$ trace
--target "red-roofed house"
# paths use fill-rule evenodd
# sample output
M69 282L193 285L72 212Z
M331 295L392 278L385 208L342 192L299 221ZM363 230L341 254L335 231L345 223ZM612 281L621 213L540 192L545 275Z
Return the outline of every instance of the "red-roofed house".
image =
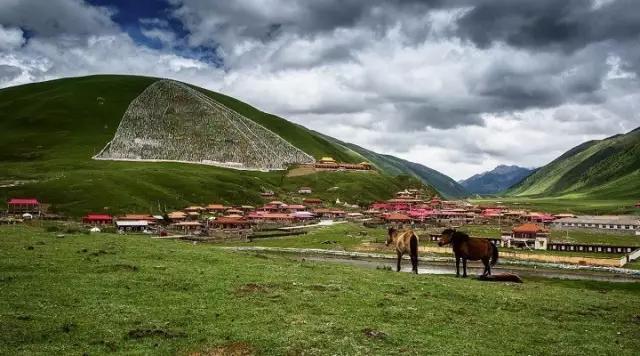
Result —
M395 223L406 223L411 221L412 219L408 216L404 214L398 213L388 213L390 214L385 214L381 217L388 222Z
M506 238L507 247L512 247L512 246L529 248L533 245L534 248L540 250L546 250L549 236L549 230L534 223L527 223L513 228L511 236Z
M96 225L109 225L113 224L113 218L111 215L105 214L97 214L91 213L83 217L83 223L87 224Z
M7 202L8 208L8 214L21 214L23 213L40 214L40 203L37 199L33 198L12 198Z

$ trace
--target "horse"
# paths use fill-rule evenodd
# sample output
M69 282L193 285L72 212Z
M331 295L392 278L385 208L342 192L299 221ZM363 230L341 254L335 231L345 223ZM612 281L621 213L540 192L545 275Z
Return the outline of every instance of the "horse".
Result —
M445 229L442 233L441 237L438 242L438 246L452 245L456 263L456 277L460 277L459 267L461 258L463 263L463 277L467 277L467 260L481 260L484 265L484 270L482 276L491 275L491 266L494 266L498 260L498 249L489 239L471 237L466 233L457 231L453 229Z
M418 274L418 247L419 239L412 229L398 230L391 226L388 230L388 237L384 245L388 246L394 242L397 255L397 271L399 272L401 268L401 261L402 257L405 253L409 253L410 255L412 266L412 272Z

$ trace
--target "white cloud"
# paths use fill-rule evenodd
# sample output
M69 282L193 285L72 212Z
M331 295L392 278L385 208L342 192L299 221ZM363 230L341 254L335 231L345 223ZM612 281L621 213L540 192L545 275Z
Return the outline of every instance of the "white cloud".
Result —
M392 154L423 164L460 179L501 164L517 164L529 167L545 164L564 151L588 139L601 138L640 126L640 84L632 65L640 52L629 47L616 47L609 41L594 42L574 50L533 50L500 42L481 47L457 34L456 20L465 15L471 8L431 9L417 1L392 4L381 1L269 1L245 0L229 2L196 0L173 0L173 14L190 32L187 38L178 38L165 19L140 19L142 34L165 44L160 51L136 43L110 20L114 9L89 6L79 0L57 0L45 3L48 13L32 11L42 2L3 0L0 11L0 87L66 76L100 73L137 74L173 78L223 92L318 131L379 152ZM215 46L224 63L224 68L173 52L176 44ZM18 26L36 32L27 42Z
M0 24L0 51L5 51L14 50L18 48L24 44L25 40L23 36L23 31L18 28L6 28Z

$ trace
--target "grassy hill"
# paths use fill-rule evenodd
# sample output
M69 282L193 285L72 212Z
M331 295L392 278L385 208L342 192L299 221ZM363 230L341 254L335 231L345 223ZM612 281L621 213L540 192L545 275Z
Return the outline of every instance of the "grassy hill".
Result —
M631 200L640 198L640 128L626 134L614 136L606 139L586 142L568 151L547 165L542 167L525 179L511 188L507 192L507 196L522 197L560 196L566 197L613 200L618 199L627 199Z
M381 154L374 152L353 144L344 142L328 136L324 136L327 140L342 146L346 149L374 164L379 169L390 174L397 175L401 174L413 176L436 189L443 196L449 198L456 198L465 197L471 194L463 187L451 178L435 170L420 164L401 159L390 155Z
M91 159L113 136L123 114L132 100L158 78L127 76L100 75L80 78L70 78L26 85L0 90L0 200L4 203L9 196L33 196L53 205L54 210L74 215L84 214L88 211L157 211L159 207L178 208L188 204L218 201L225 203L259 203L261 190L272 190L281 195L287 195L298 184L310 185L318 197L332 200L338 198L352 202L365 202L389 197L394 192L407 186L419 185L419 181L385 174L362 174L350 172L323 173L312 177L285 177L285 172L239 171L199 165L171 163L96 161ZM328 141L314 132L275 116L264 113L233 98L201 89L197 89L232 109L272 130L292 144L315 157L328 155L345 162L360 162L362 157Z

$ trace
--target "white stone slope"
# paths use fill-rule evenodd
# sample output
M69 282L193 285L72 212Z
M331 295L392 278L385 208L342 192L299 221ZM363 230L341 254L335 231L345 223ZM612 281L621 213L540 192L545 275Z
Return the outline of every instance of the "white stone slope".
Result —
M285 169L289 164L310 163L316 161L309 155L295 147L274 132L226 107L213 99L182 83L169 80L160 80L147 87L140 95L131 102L122 119L113 139L93 158L101 160L166 161L204 164L244 170L274 170Z

